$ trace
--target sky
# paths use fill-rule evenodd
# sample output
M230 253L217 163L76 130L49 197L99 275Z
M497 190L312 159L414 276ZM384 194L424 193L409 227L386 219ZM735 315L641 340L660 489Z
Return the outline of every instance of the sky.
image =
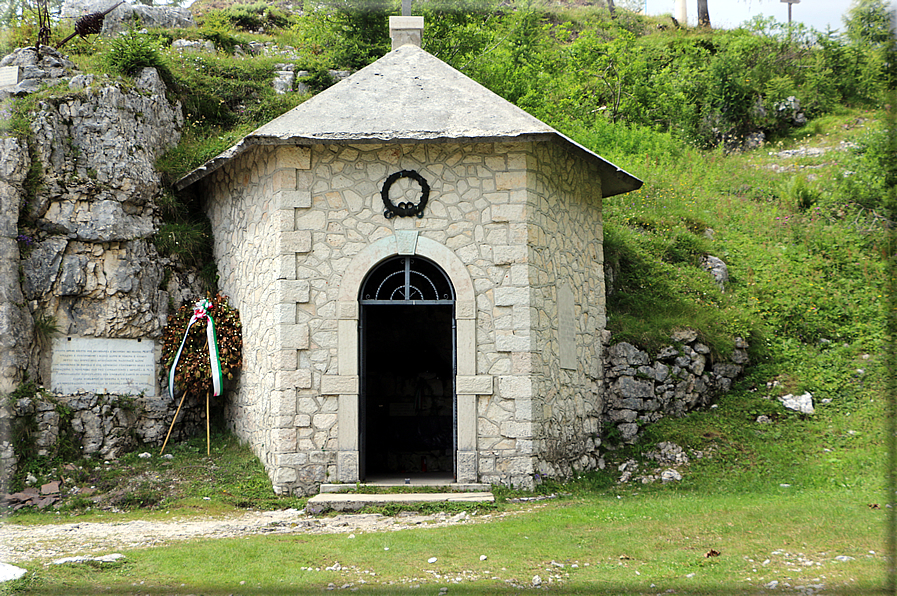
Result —
M732 28L759 15L775 17L777 21L788 22L788 5L780 0L707 0L711 23L714 28ZM796 22L801 22L823 32L828 25L833 29L843 29L842 17L851 5L851 0L802 0L792 6L792 19ZM647 13L652 15L668 13L675 15L675 0L643 0L647 7ZM686 0L689 23L695 26L697 18L697 0Z

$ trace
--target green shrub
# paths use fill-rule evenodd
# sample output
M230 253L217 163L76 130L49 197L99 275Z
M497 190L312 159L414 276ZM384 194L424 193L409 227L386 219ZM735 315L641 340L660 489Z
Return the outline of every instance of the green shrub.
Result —
M132 30L113 38L106 53L105 60L108 67L115 73L132 76L138 73L142 68L149 67L156 68L167 84L171 83L172 79L168 63L161 51L157 41L150 36Z
M171 222L163 224L153 239L157 251L163 256L176 256L184 265L192 267L201 267L207 262L213 259L212 250L212 234L211 225L206 218L199 221Z

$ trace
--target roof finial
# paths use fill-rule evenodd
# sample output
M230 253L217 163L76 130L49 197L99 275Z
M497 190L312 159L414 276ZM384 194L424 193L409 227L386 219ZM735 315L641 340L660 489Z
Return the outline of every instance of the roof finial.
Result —
M410 44L418 47L422 47L422 39L424 23L424 18L421 16L411 16L411 0L402 0L402 16L390 16L389 20L390 34L393 50L402 46Z

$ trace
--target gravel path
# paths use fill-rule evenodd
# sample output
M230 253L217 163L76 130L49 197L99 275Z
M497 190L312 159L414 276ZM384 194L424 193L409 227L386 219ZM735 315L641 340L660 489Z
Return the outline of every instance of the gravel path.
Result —
M463 512L458 514L408 515L389 517L377 514L357 514L318 518L309 517L302 511L291 509L279 511L249 512L237 515L201 518L194 517L161 521L80 522L46 525L24 525L0 522L0 562L15 563L33 560L50 560L64 557L107 554L120 550L168 545L174 542L197 539L227 538L266 534L325 534L391 531L421 527L439 527L475 521L483 521L508 514L485 515L474 518Z

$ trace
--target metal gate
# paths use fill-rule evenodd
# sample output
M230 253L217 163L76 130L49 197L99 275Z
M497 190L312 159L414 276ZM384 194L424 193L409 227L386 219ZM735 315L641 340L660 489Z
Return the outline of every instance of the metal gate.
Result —
M397 454L382 453L384 440L401 442L401 438L384 439L387 433L415 432L426 435L429 431L421 413L422 394L434 385L434 377L443 389L443 395L430 401L444 406L448 396L451 400L451 476L456 477L455 461L457 450L457 403L455 391L456 360L455 303L454 289L446 273L433 262L418 256L400 256L387 259L376 266L368 273L360 291L359 348L360 393L359 398L359 471L361 480L369 474L369 457L376 453L378 472L382 472L393 464L381 464L379 458L401 457ZM400 395L400 378L407 386L413 375L417 375L415 396L409 402L409 397ZM442 429L445 417L437 415L432 423ZM379 436L373 438L376 444L368 444L372 440L370 424ZM426 455L421 455L421 465L427 472ZM413 472L406 466L389 472ZM429 439L439 443L434 431Z

